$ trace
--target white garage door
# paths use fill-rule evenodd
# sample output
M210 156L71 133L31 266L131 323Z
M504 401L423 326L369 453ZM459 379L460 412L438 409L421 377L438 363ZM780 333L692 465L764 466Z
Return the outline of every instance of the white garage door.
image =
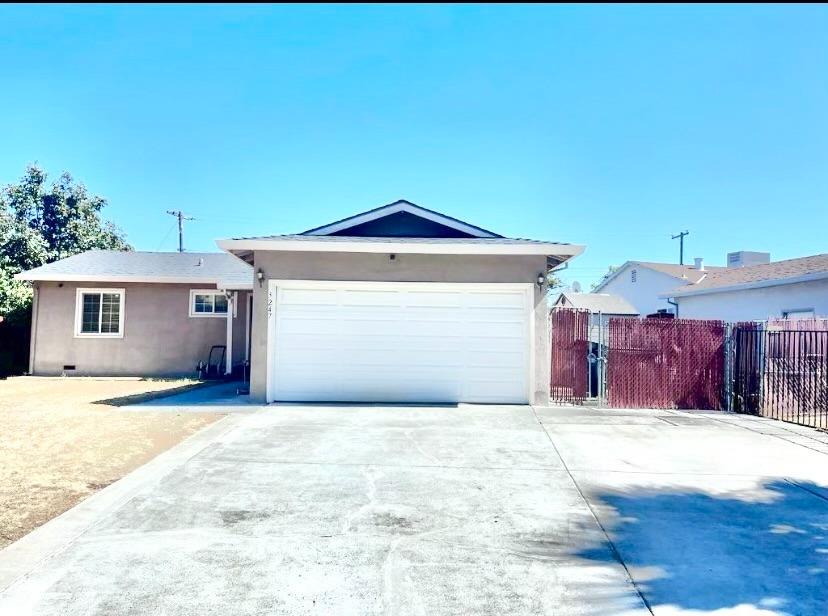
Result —
M269 401L474 402L527 403L529 394L531 286L412 283L359 283L272 282L270 291L271 323L269 338Z

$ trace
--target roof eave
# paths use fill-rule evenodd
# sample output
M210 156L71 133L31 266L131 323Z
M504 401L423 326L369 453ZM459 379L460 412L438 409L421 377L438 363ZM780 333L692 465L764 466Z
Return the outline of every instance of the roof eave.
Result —
M16 274L14 279L32 282L92 282L117 283L197 284L215 284L219 283L219 278L191 277L177 277L134 275L101 275L58 273L37 273L30 271Z
M578 245L549 243L513 244L488 244L429 242L382 242L314 241L283 239L230 239L216 241L218 248L237 255L246 251L326 252L381 253L408 254L485 255L539 255L564 257L564 261L581 254L586 247Z
M680 290L675 290L671 292L659 295L659 297L665 299L704 295L718 293L745 290L764 288L819 280L828 279L828 272L819 272L800 276L748 282L725 286Z

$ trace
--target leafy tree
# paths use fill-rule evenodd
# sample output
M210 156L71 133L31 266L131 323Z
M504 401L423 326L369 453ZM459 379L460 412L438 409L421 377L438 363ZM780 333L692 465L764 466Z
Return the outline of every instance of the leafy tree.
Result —
M564 284L560 277L559 277L553 272L547 272L547 280L548 290L552 291L559 288L564 286Z
M591 290L593 291L616 271L619 269L619 266L610 265L607 271L600 281L591 284Z
M85 186L66 173L50 184L46 173L35 164L31 164L18 183L7 185L0 193L0 314L8 321L28 321L32 295L30 285L14 279L14 274L91 249L130 250L123 233L111 223L101 219L100 214L107 202L104 198L89 194Z

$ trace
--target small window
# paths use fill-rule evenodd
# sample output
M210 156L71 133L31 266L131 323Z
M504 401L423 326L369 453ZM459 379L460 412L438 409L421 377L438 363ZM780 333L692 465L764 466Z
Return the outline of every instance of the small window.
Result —
M631 283L636 283L637 279L637 271L638 270L635 269L631 270L631 274L630 279L631 279Z
M78 288L76 300L75 333L76 337L123 337L124 303L125 293L123 289L90 289Z
M224 291L208 290L191 290L190 295L190 317L199 317L226 316L228 311L228 301Z

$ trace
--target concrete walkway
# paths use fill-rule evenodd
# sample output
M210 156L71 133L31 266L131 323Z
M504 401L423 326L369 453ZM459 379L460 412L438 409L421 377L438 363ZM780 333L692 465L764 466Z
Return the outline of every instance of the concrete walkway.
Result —
M268 614L774 614L823 615L828 600L828 435L765 420L720 414L551 408L462 406L458 408L327 406L270 406L251 414L230 415L0 553L0 614L99 615Z

